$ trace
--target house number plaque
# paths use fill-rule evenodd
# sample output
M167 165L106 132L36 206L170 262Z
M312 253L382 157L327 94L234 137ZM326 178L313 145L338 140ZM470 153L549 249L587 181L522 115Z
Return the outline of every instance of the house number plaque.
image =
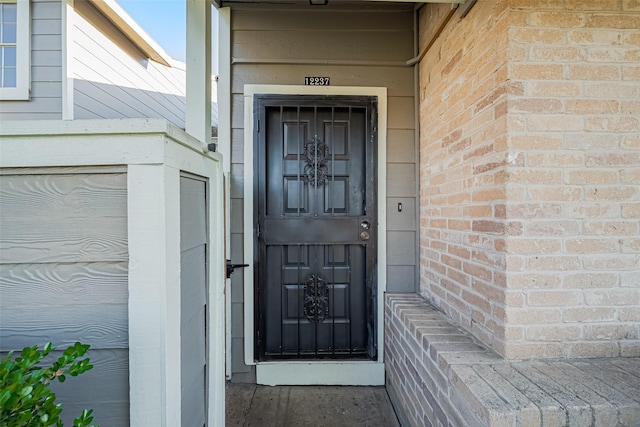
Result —
M305 77L305 85L318 86L329 86L330 84L330 78L328 77Z

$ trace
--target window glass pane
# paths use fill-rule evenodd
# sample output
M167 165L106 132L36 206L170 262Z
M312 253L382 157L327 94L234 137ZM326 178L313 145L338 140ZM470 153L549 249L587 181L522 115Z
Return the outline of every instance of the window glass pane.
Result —
M16 23L17 21L17 4L6 4L6 3L1 5L2 7L2 20L3 22L7 22Z
M16 60L16 48L12 47L5 47L4 49L3 47L4 53L3 57L4 57L3 65L6 66L13 66L15 67L17 65Z
M16 68L7 68L5 67L3 71L4 71L4 76L3 87L16 87Z
M4 66L5 47L0 47L0 68Z
M2 27L2 42L5 43L16 43L16 24L9 24L5 23Z

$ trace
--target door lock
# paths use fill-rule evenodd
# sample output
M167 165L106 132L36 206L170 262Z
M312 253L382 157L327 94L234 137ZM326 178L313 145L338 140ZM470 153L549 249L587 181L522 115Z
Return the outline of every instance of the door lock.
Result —
M370 224L369 222L365 220L366 221L362 221L360 225L362 229L367 230L371 229L370 228Z

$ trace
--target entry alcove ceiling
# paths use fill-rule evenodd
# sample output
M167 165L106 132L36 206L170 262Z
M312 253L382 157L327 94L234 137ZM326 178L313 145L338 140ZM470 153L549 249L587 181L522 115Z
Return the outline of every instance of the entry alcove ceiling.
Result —
M211 0L216 7L232 7L236 5L305 5L316 8L322 8L324 5L311 5L309 0ZM379 3L447 3L451 4L456 3L460 4L465 3L465 0L329 0L328 5L340 5L372 2Z

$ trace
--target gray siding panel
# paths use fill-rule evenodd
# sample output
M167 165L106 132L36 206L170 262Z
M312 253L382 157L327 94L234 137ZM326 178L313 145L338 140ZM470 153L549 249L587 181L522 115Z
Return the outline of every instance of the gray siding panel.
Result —
M393 292L402 293L411 293L415 292L414 284L415 268L414 266L399 266L389 265L387 272L387 287L393 289Z
M319 30L330 31L334 30L343 31L347 30L353 32L378 30L382 32L393 31L407 33L407 24L413 20L412 11L406 9L401 11L387 8L383 14L369 6L368 10L359 9L350 13L347 9L307 12L302 12L298 10L281 10L269 13L268 19L263 19L265 15L265 10L244 10L233 15L233 28L239 30L280 31L284 30L293 31Z
M206 182L187 178L183 178L182 181L180 197L182 206L188 207L188 213L185 217L181 218L181 250L184 254L186 250L200 246L204 247L207 242L207 220L206 199L205 195L206 189Z
M127 236L119 231L126 228L127 222L126 218L54 218L34 224L23 218L10 218L3 218L4 229L0 240L0 263L9 263L78 262L102 261L126 261L128 257L127 244ZM37 216L32 217L37 220Z
M58 306L32 306L29 311L23 307L17 308L5 306L3 301L3 308L0 314L0 322L3 326L0 330L0 338L3 350L20 350L24 347L51 341L56 346L67 346L80 340L85 343L97 348L126 348L128 340L128 310L126 304L101 304Z
M392 129L388 131L387 160L390 163L416 163L415 133L414 129Z
M0 262L4 264L109 261L127 261L126 174L103 174L77 173L73 174L25 175L5 175L0 178L0 187L3 203L0 207L0 218L4 231L0 236Z
M293 37L291 31L235 31L232 55L235 58L265 59L270 58L298 58L301 51L306 53L307 59L360 60L405 61L411 57L411 48L413 44L413 36L411 32L380 32L375 29L355 32L349 29L329 31L325 29L318 30L298 30ZM348 48L342 49L336 48L348 40ZM409 49L397 48L408 45Z
M127 218L127 208L126 173L111 173L107 174L87 173L67 173L65 169L60 168L61 174L18 175L2 176L0 182L3 200L7 204L0 208L0 214L4 214L15 219L30 220L25 218L26 215L50 218L94 218L98 217L119 218ZM46 224L42 224L41 228L51 228Z
M399 231L388 233L387 248L388 265L412 265L412 261L416 255L416 248L414 243L415 237L413 232Z
M111 426L125 426L129 424L129 382L128 349L100 350L90 349L87 355L90 359L93 369L77 377L69 377L65 383L56 383L51 387L57 396L58 401L63 403L63 409L62 413L64 424L71 426L75 417L79 416L83 409L93 409L94 420L92 424L106 427ZM97 406L96 402L101 402Z
M387 165L387 191L389 197L415 197L416 187L416 163L391 163Z
M305 76L315 75L330 76L332 85L339 86L357 86L388 87L388 96L413 97L413 69L408 67L389 67L382 66L378 67L327 65L271 64L238 64L233 66L234 77L232 89L233 93L243 93L244 84L258 83L263 84L283 84L283 78L288 76L287 83L294 84L303 84Z
M45 34L56 35L60 34L61 30L61 25L58 19L32 19L32 31L34 34L45 35ZM35 10L39 10L39 8Z
M59 51L49 50L44 50L33 55L32 65L35 66L62 67L62 59L61 55Z
M333 86L359 86L386 87L388 92L387 184L388 258L388 277L387 290L395 292L412 292L416 287L417 243L416 207L418 195L417 171L418 161L415 139L414 68L402 65L413 56L413 6L369 3L344 5L331 1L329 6L309 12L294 6L279 5L275 7L237 7L232 14L232 106L231 193L233 214L231 218L231 250L235 260L242 260L242 221L244 178L244 145L252 142L244 140L244 84L302 85L306 76L329 76ZM244 365L242 315L244 309L241 277L236 273L232 279L232 371L240 377L251 372L251 367ZM397 202L403 203L403 212L397 212ZM353 65L353 61L363 61Z
M60 34L45 34L41 35L37 34L33 34L31 40L32 45L31 48L34 53L39 51L48 52L62 52L62 38ZM61 65L61 59L60 62Z
M205 405L206 397L206 335L206 307L208 280L206 267L207 243L207 213L206 196L207 186L206 181L182 175L180 183L181 273L180 281L181 299L181 393L182 426L203 426L206 421Z
M62 119L62 113L62 21L62 3L58 0L31 0L31 99L26 101L0 101L0 120L49 119ZM37 85L38 82L52 83L45 85Z
M94 408L95 422L105 426L125 426L129 424L128 367L128 273L126 206L126 174L119 171L112 173L100 172L95 168L45 168L41 169L6 169L0 176L0 345L0 351L19 350L26 346L41 345L49 341L61 349L78 341L91 345L89 356L94 367L91 371L53 387L59 401L64 403L63 419L69 426L83 408Z
M416 228L417 217L416 219L416 199L412 197L406 197L402 198L394 197L387 197L387 229L390 231L414 231Z
M49 305L73 307L78 304L86 304L90 302L97 304L127 304L127 277L128 271L126 262L94 262L65 264L54 263L40 264L2 264L3 273L0 277L3 305L13 308L25 308L37 306L45 307Z
M46 20L60 20L62 11L61 3L57 0L31 0L32 4L31 12L33 21Z

